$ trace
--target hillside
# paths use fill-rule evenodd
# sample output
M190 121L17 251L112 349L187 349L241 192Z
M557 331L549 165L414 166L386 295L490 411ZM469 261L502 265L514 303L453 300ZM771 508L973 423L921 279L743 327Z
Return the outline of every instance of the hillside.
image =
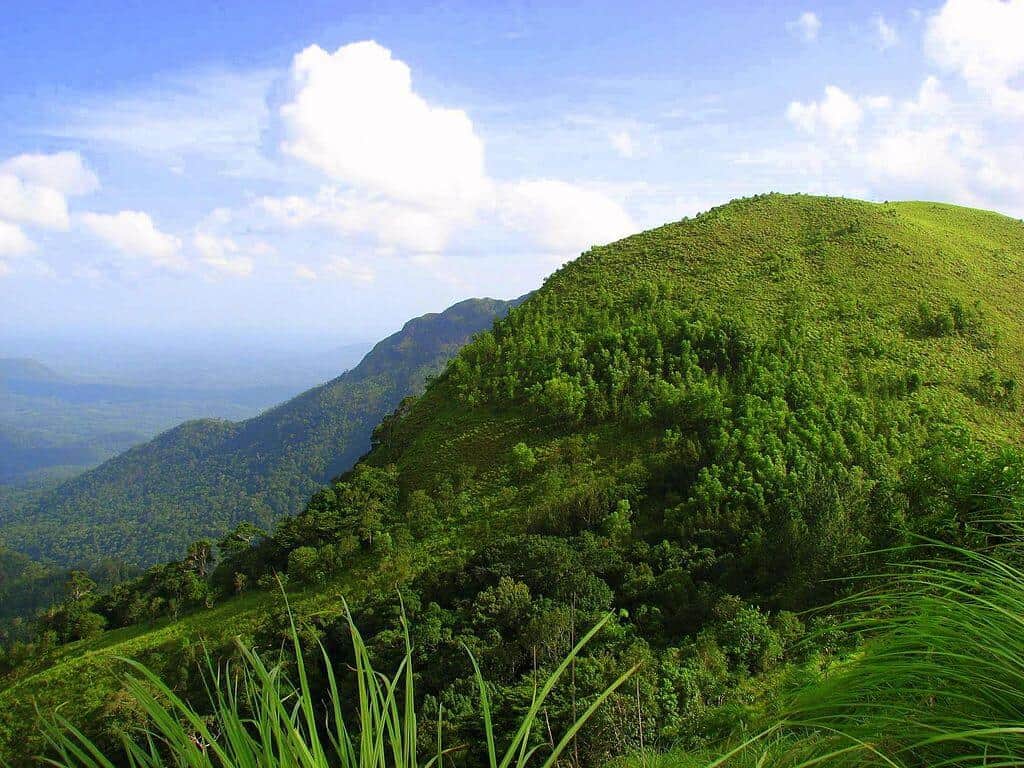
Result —
M513 304L489 299L470 299L439 313L410 320L400 331L378 343L355 368L247 421L201 420L184 423L64 484L42 499L38 508L7 524L3 535L32 557L67 565L89 562L100 557L116 557L134 565L147 565L180 556L189 542L204 537L217 537L243 520L268 528L281 515L298 512L311 493L333 476L351 467L369 448L372 429L406 397L421 391L428 376L437 373L448 359L475 334L486 329Z
M845 577L877 572L880 561L856 555L903 543L916 534L953 539L966 535L964 523L997 498L1014 514L1023 509L1024 419L1017 379L1024 359L1024 223L997 214L933 203L875 204L843 199L771 195L747 199L592 250L560 270L506 318L461 351L421 397L376 429L374 450L346 475L314 494L301 514L281 520L271 536L228 550L190 605L216 596L223 604L170 623L146 609L171 594L157 573L89 605L113 626L145 620L162 623L109 632L45 654L12 673L0 695L0 747L19 743L31 714L24 701L33 690L46 708L65 700L82 723L111 707L115 654L139 655L171 675L180 690L201 693L201 683L182 661L198 635L216 648L237 634L265 649L279 646L284 616L258 587L274 572L287 574L302 632L344 659L346 638L337 594L343 590L379 659L396 655L397 583L413 627L419 685L430 695L427 722L442 701L452 744L477 738L462 645L471 648L494 683L499 721L530 702L534 668L551 669L583 627L614 608L615 625L579 666L580 696L592 693L637 660L645 662L634 693L615 699L579 739L583 763L597 764L638 744L634 699L642 703L649 742L690 745L749 728L770 693L790 683L798 665L839 651L828 617L803 615L849 590ZM553 703L549 715L557 730L576 706L576 688ZM810 655L797 641L812 629L819 644Z

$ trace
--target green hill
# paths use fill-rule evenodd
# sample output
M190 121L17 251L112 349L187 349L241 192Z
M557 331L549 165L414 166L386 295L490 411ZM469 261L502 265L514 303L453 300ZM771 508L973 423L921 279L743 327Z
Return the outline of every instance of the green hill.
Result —
M875 572L880 562L857 554L899 544L915 533L957 540L970 516L1000 498L1015 515L1023 508L1021 443L1024 418L1017 383L1024 360L1024 223L992 213L932 203L875 204L843 199L769 195L746 199L590 251L549 278L538 291L460 353L417 401L384 420L364 461L313 496L301 514L281 520L272 536L228 550L209 581L223 602L175 621L126 628L46 652L12 672L0 694L0 746L23 753L32 693L44 710L66 701L65 715L108 726L116 697L114 655L138 656L170 674L180 691L201 694L201 683L188 669L195 640L226 649L235 634L264 648L278 648L283 623L278 599L254 588L274 572L286 573L304 637L318 637L341 659L346 651L339 595L349 598L376 657L386 660L398 653L396 584L413 627L418 679L428 723L443 705L450 743L479 743L462 645L471 648L495 684L496 718L508 721L529 702L534 676L558 661L581 628L612 608L618 616L546 713L557 732L581 700L636 661L645 661L634 691L614 698L580 736L577 752L591 765L638 745L640 710L649 743L699 745L749 727L806 663L818 671L841 644L827 617L801 618L793 613L828 603L850 587L843 577ZM96 602L91 607L116 625L166 597L163 571ZM812 629L817 640L811 656L797 640ZM173 572L197 575L185 560Z
M372 428L406 396L421 392L427 377L440 371L446 361L476 333L486 329L512 305L508 302L476 298L457 304L443 312L412 319L398 332L377 344L358 366L336 378L242 423L211 419L186 422L80 476L65 482L43 498L36 509L22 512L7 523L3 532L8 542L33 557L67 566L113 557L142 567L181 555L192 540L218 536L243 520L268 527L281 515L298 512L312 492L336 474L351 467L369 448Z

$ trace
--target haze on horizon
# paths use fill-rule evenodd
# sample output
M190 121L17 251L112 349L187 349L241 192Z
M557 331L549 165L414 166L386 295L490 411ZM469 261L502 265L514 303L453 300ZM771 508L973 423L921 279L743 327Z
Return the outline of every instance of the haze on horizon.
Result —
M562 3L544 8L524 3L308 3L300 14L286 3L144 4L39 2L10 9L0 31L0 120L0 334L5 340L58 339L251 339L272 346L316 338L340 344L381 338L409 318L469 296L512 297L533 289L557 266L589 247L746 195L773 190L836 194L872 199L933 199L1024 214L1024 0L950 0L926 6L889 2L718 3Z

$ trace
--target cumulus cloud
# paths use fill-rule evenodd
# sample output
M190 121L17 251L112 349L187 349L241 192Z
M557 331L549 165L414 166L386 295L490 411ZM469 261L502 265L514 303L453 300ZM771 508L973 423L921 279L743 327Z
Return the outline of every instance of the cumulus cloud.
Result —
M43 228L66 230L70 226L67 197L88 194L99 187L98 179L76 152L61 152L53 154L21 154L0 163L0 219Z
M1020 132L1006 130L1006 120L993 119L994 113L975 102L957 102L935 76L928 76L912 96L899 101L883 97L856 97L845 93L832 95L833 117L827 120L829 98L808 105L795 102L786 110L787 117L799 131L809 137L802 146L778 150L773 158L760 157L762 163L793 168L801 157L814 155L814 167L805 167L804 186L817 185L849 193L856 189L874 197L892 199L907 198L943 200L1003 210L1020 216L1024 209L1024 148Z
M882 51L893 47L899 43L899 36L895 27L886 20L881 14L874 16L873 25L877 38L877 42Z
M805 11L796 19L787 24L787 28L790 32L806 42L811 42L817 40L821 27L821 23L820 19L816 13L809 11Z
M370 196L354 191L345 191L326 186L310 197L294 195L280 197L264 196L256 201L255 206L286 227L296 228L313 225L328 228L349 236L370 235L383 246L401 248L412 253L438 253L445 247L458 223L444 212L406 205L387 198Z
M24 154L11 158L0 165L0 174L6 173L16 176L26 183L55 190L68 196L89 194L99 188L99 180L93 171L86 166L80 155L76 152L65 151L52 154Z
M55 189L26 183L12 174L0 173L0 219L51 229L66 230L69 226L68 208L65 196Z
M100 187L98 179L76 152L60 152L53 154L21 154L0 162L0 256L21 255L35 250L34 244L22 227L58 230L69 230L68 197L87 194ZM33 262L40 273L50 271L40 262ZM11 269L5 261L2 268L5 275Z
M404 232L394 238L404 243L414 230L421 230L427 249L439 249L458 225L472 219L479 208L491 200L492 184L485 171L483 145L465 111L430 104L414 90L410 68L373 40L346 45L331 53L312 45L293 57L285 99L277 111L283 152L324 173L338 185L328 215L348 231L369 231L387 240L394 218Z
M825 88L824 97L821 101L805 103L794 101L790 103L786 113L787 119L798 128L808 134L814 134L822 130L833 136L848 136L855 132L862 122L864 111L857 100L835 85L830 85Z
M970 87L985 95L992 105L1002 112L1024 117L1024 87L1021 83L1024 67L1024 0L949 0L928 20L925 35L925 49L932 60L949 70L957 72Z
M85 213L81 215L80 220L86 229L122 254L131 258L144 258L155 266L178 270L185 268L185 262L181 255L181 240L159 230L146 212L125 210L115 214Z
M493 179L486 171L485 148L467 112L430 103L415 90L410 68L377 42L365 41L343 46L332 53L313 45L294 56L283 96L274 110L280 151L321 173L328 180L315 193L257 198L253 205L270 219L288 228L325 227L349 237L358 252L403 252L418 261L434 261L457 236L480 224L501 225L567 257L591 244L612 239L631 231L632 221L619 203L591 188L553 180L509 181ZM628 131L608 134L613 148L623 156L632 156L635 147ZM349 279L366 279L345 265ZM317 267L314 274L327 274L332 270Z
M541 246L564 256L575 255L592 245L606 243L620 238L635 231L635 223L621 205L599 191L552 179L518 181L507 186L501 194L501 212L507 226L527 233Z

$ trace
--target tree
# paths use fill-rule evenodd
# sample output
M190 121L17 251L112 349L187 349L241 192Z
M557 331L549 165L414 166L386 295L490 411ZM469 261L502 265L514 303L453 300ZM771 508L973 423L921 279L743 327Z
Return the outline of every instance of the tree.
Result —
M97 585L89 576L85 571L76 570L71 572L68 579L65 584L65 593L69 601L73 603L80 603L93 593Z
M614 544L620 545L628 539L632 530L631 509L628 499L621 499L617 502L615 511L608 515L604 522L605 533Z
M208 574L209 567L212 561L212 543L208 540L205 539L196 541L189 545L183 564L187 570L191 571L200 578L205 579Z
M217 542L218 549L222 558L226 559L236 557L252 548L267 535L264 530L245 520Z

